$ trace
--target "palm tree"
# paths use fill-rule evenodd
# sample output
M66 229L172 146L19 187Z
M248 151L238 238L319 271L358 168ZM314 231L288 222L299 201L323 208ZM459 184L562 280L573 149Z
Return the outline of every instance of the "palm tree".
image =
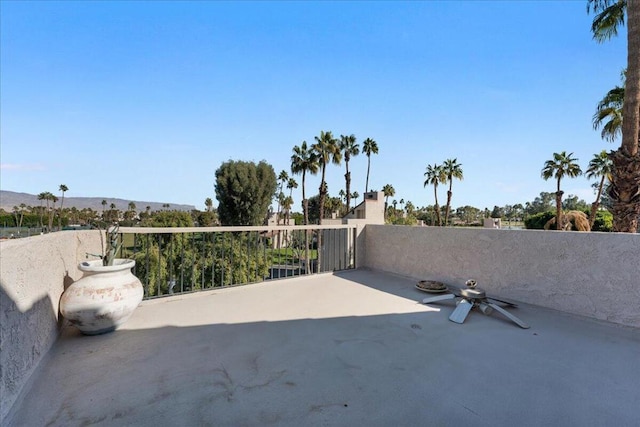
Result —
M349 162L352 156L354 157L358 155L360 151L359 145L356 142L356 138L354 134L347 136L341 134L340 139L339 147L344 157L346 169L345 178L346 186L345 190L346 194L346 199L347 211L350 207L350 203L351 195L350 189L351 177L349 170Z
M371 154L378 154L378 146L375 140L371 139L372 138L367 138L363 143L363 151L366 155L368 160L367 173L366 180L365 193L368 192L368 187L370 167L370 160Z
M287 215L287 225L290 225L291 209L293 205L293 200L292 195L293 189L298 188L298 184L296 180L293 178L289 178L287 182L287 187L290 191L290 193L286 200L288 202Z
M280 223L280 212L281 202L284 197L283 192L283 188L284 184L288 181L289 177L287 172L283 169L278 176L278 180L280 183L280 187L277 198L278 200L278 205L276 218L277 224L278 226Z
M405 210L407 214L408 215L412 215L415 209L415 207L412 202L408 200L405 205Z
M386 184L382 189L384 197L385 197L385 215L386 215L388 207L388 198L391 197L395 196L395 191L394 187L390 184Z
M618 27L624 25L626 13L627 17L627 61L626 82L623 101L623 107L622 140L620 148L609 155L613 163L611 184L608 193L613 203L612 209L613 215L613 231L636 233L638 229L638 221L640 214L640 152L639 142L640 138L640 3L636 0L588 0L588 13L593 11L596 15L593 20L592 29L594 39L599 42L605 41L616 35Z
M359 193L356 191L354 191L351 196L355 199L354 207L357 206L357 200L359 197ZM350 210L351 207L349 206L347 206L347 211Z
M101 203L103 210L102 214L104 219L105 210L107 205L107 202L104 198Z
M291 196L287 196L283 198L282 199L282 210L286 212L285 217L285 224L289 226L290 218L290 211L293 204L293 199ZM286 233L285 236L286 238Z
M428 165L424 174L425 178L424 187L428 185L434 185L434 194L435 202L434 209L436 214L436 218L438 226L442 225L441 221L440 208L438 203L437 192L438 183L445 182L446 178L443 167L440 165L435 164L433 165Z
M291 170L293 174L302 174L302 193L304 217L304 224L308 225L309 221L308 216L308 199L306 198L305 187L305 180L307 171L313 175L316 175L318 171L319 165L317 156L315 152L307 146L307 142L303 140L301 146L293 146L293 154L291 157Z
M562 199L563 191L561 191L561 179L566 176L571 178L576 177L582 174L582 171L580 167L577 163L577 159L572 157L573 153L567 154L564 150L560 153L553 153L553 159L546 161L541 173L542 179L547 180L553 177L557 180L556 203L556 229L561 230L563 225L562 218Z
M42 192L37 195L37 198L40 202L40 206L39 210L40 214L40 228L42 229L44 226L43 222L44 210L43 206L42 201L47 199L47 194L46 192Z
M19 206L20 210L20 218L18 226L20 228L22 227L22 225L24 217L24 212L27 206L25 203L21 203ZM20 230L19 228L18 230L18 234L20 234Z
M601 178L598 188L596 199L592 205L591 212L589 220L591 229L593 227L596 215L599 205L605 182L607 179L611 180L612 162L605 149L598 154L595 155L589 163L586 173L587 178Z
M321 131L319 136L315 137L316 143L312 145L312 149L317 155L319 163L321 167L321 183L319 189L319 220L321 225L324 218L324 205L328 191L325 178L326 166L329 162L339 165L342 159L341 151L337 141L329 130L328 132Z
M449 217L452 194L452 188L453 178L463 180L463 174L462 165L457 162L457 158L445 160L443 166L443 171L446 176L446 180L444 182L449 182L449 188L447 192L447 202L445 214L445 220L444 222L447 226Z
M305 183L306 173L308 172L314 175L318 172L319 165L317 156L313 150L307 146L307 142L303 141L301 145L293 147L293 154L291 157L291 170L293 174L302 174L302 191L304 218L304 224L308 225L309 221L308 212L308 199L306 198L305 187ZM305 271L308 275L310 271L309 246L310 234L308 230L305 233Z
M608 92L602 100L598 103L597 108L592 120L594 129L597 130L602 126L601 135L602 139L612 142L621 135L623 120L622 112L625 89L623 80L623 87L617 86Z
M592 12L596 14L592 23L591 29L593 34L593 39L600 43L607 41L618 34L618 27L624 25L625 17L625 11L627 7L627 0L588 0L587 9L588 14Z
M55 205L59 199L58 197L49 192L47 192L47 207L49 211L48 226L48 231L51 231L53 228L53 220L55 212ZM52 203L51 209L49 209L49 206L48 202L51 201Z
M205 206L207 210L207 212L211 212L213 204L212 199L208 197L208 198L205 199Z
M64 200L64 195L67 190L68 192L68 188L65 184L61 184L59 187L59 191L62 193L61 198L61 202L59 210L58 221L58 228L61 229L62 227L62 222L61 224L62 216L62 212Z

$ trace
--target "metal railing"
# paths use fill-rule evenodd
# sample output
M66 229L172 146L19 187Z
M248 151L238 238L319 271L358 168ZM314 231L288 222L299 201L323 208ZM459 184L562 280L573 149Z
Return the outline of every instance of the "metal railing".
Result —
M343 270L355 268L356 244L356 225L311 225L307 226L237 227L203 227L173 228L120 227L119 232L119 241L121 245L118 257L135 259L136 263L133 271L143 284L145 298L152 298L188 292L240 285L296 276Z

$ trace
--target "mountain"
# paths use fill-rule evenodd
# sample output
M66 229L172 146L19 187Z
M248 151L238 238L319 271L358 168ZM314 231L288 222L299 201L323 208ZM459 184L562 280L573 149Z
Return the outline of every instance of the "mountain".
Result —
M174 204L167 202L154 202L142 201L105 197L64 197L64 208L71 207L75 207L80 210L84 208L91 208L99 212L103 210L102 201L107 200L107 210L112 203L116 205L116 208L122 211L127 210L129 203L133 201L136 206L136 212L144 211L148 205L152 211L163 210L163 204L169 203L171 210L190 211L196 209L193 205ZM36 195L31 194L0 190L0 207L6 211L11 212L14 206L19 206L23 203L28 206L40 206L41 202ZM59 193L54 195L60 197ZM43 201L43 206L47 203ZM57 206L60 206L58 201Z

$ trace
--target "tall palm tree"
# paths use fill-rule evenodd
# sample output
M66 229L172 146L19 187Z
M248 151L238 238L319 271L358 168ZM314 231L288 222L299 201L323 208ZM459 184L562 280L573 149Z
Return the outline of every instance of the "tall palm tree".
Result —
M59 185L59 190L62 194L61 195L61 202L59 210L58 221L58 228L61 229L62 227L62 222L61 224L62 218L62 212L65 192L68 191L68 187L64 184Z
M282 170L279 175L278 178L279 186L279 190L277 195L278 205L276 217L277 225L281 224L280 223L280 216L281 212L280 211L282 199L284 198L283 189L284 184L288 181L289 178L288 173L284 170Z
M428 185L434 185L434 194L435 202L434 209L436 214L436 218L438 226L441 226L442 224L441 220L440 207L438 203L437 192L437 188L440 183L445 182L446 178L443 167L440 165L435 164L433 165L428 165L424 174L425 178L424 187Z
M295 189L298 188L298 184L296 180L293 178L289 178L287 182L287 187L290 191L289 197L293 198L292 197L292 193L294 188Z
M205 199L205 206L207 210L207 212L211 212L213 204L212 199L208 197L208 198Z
M371 154L378 154L379 150L376 141L368 137L363 143L363 151L366 155L368 160L367 171L365 193L368 192L368 187L370 167L370 160Z
M21 203L19 206L20 210L20 218L19 222L18 227L22 227L22 223L23 223L25 208L26 210L27 206L25 203ZM20 229L18 229L18 234L20 234Z
M395 191L394 187L390 184L386 184L382 189L383 194L385 198L385 215L386 217L388 206L388 201L389 197L391 197L395 196Z
M285 225L289 225L290 219L290 214L291 208L293 204L293 199L291 196L287 196L282 198L282 209L285 213L285 219L284 223ZM286 240L286 230L285 232L285 242Z
M445 220L444 222L447 226L449 217L452 194L452 188L453 178L463 180L463 174L462 165L457 162L457 158L445 160L443 166L443 171L446 176L446 180L449 184L449 188L447 192L447 202L445 214Z
M561 191L561 179L566 176L571 178L576 177L582 174L582 171L577 162L578 159L572 157L573 153L567 154L564 150L560 153L553 153L553 159L546 161L541 173L542 179L547 180L553 177L557 180L556 203L556 229L561 230L563 225L562 218L562 199L563 191Z
M613 169L611 190L609 194L613 200L614 231L636 233L638 229L638 223L640 219L640 0L627 0L627 36L628 56L623 111L622 147L613 153L612 160L614 165Z
M306 173L308 172L313 175L317 174L319 167L318 159L316 154L312 149L307 146L307 142L303 141L301 145L293 147L293 154L291 157L291 170L293 174L302 174L302 180L301 184L302 188L302 192L304 217L304 224L308 225L309 221L308 212L308 199L306 198L305 185Z
M46 192L42 192L37 195L37 198L40 202L39 212L40 214L40 228L42 229L44 226L43 219L44 213L43 200L47 200L47 194Z
M354 191L351 196L355 199L354 206L354 207L357 206L357 201L359 197L359 193L356 191ZM349 206L347 206L347 211L350 210L351 207Z
M47 205L49 211L48 222L48 231L51 231L53 228L53 223L54 215L56 210L55 205L59 199L58 197L53 194L49 192L47 192ZM49 209L49 205L48 202L51 201L52 203L51 209Z
M344 199L346 203L346 194L344 189L341 189L338 194L342 203L343 200ZM347 211L349 209L348 205L347 207Z
M327 164L331 162L337 165L341 163L342 157L340 148L337 140L335 139L330 131L327 132L321 131L319 136L315 137L316 143L312 145L312 149L317 155L321 170L321 183L319 189L319 220L321 225L324 215L324 205L328 191L325 177Z
M612 209L613 215L613 231L637 233L640 214L640 61L640 2L636 0L588 0L588 13L593 11L596 15L593 20L592 29L594 39L599 42L605 41L616 35L618 28L624 24L626 13L627 33L627 60L626 83L623 101L622 143L619 149L611 153L610 157L613 163L612 178L608 193L613 203Z
M605 182L607 179L611 180L612 162L605 150L604 150L595 155L589 163L586 173L587 178L601 178L598 188L596 199L592 205L589 221L590 223L590 228L593 228L597 211L598 209Z
M345 189L346 195L346 199L347 211L350 207L351 192L350 190L351 178L351 174L349 170L349 162L351 158L356 156L360 153L360 149L358 144L356 142L356 136L352 134L348 136L341 135L339 145L341 151L344 156L345 164L346 168L345 179L346 185Z
M104 198L101 203L102 207L102 213L104 219L105 210L107 205L107 202Z
M307 146L307 142L303 141L301 145L293 147L293 154L291 157L291 170L293 174L302 174L302 183L301 181L302 191L304 220L304 224L308 225L309 221L308 210L308 206L309 200L306 198L305 185L306 172L316 175L319 167L318 158L314 150ZM309 246L310 234L309 230L306 230L305 235L305 271L308 275L310 271L310 265Z

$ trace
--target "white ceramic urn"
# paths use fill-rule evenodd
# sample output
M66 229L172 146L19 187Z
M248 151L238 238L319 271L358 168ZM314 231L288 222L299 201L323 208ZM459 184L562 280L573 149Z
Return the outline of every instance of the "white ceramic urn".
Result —
M60 301L60 313L83 333L87 335L95 335L110 332L128 320L132 313L142 300L143 296L143 288L139 279L132 274L131 270L135 265L135 260L116 259L113 266L103 266L101 260L83 262L79 265L79 269L84 272L83 277L69 286L64 292Z

